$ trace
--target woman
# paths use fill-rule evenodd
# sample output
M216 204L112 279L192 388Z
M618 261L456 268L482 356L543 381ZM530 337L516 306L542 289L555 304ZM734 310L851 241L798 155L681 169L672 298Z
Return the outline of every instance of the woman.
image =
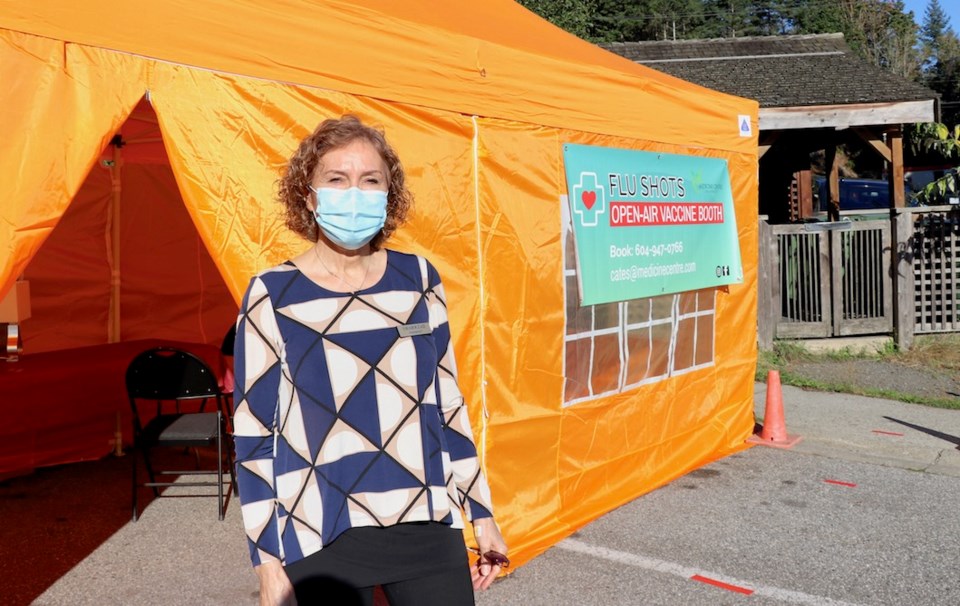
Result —
M279 196L286 209L287 227L315 244L304 253L253 278L242 303L235 348L236 383L234 424L238 483L245 527L261 588L261 604L307 604L315 594L334 604L350 603L344 595L360 598L355 603L372 604L374 585L381 585L392 606L473 604L473 589L485 589L507 564L506 545L492 517L489 489L480 469L464 401L457 385L444 291L436 270L423 258L383 249L384 242L404 220L412 201L399 159L382 134L349 115L337 120L326 120L300 144L280 183ZM482 557L470 568L463 540L461 508L473 525Z

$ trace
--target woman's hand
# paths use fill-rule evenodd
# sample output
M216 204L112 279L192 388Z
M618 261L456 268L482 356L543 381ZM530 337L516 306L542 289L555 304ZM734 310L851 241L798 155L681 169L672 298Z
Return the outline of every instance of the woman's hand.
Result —
M493 517L477 519L473 521L474 533L481 555L491 550L507 556L507 546ZM485 590L492 584L502 570L501 566L488 562L481 557L471 567L471 574L474 590Z
M279 561L270 561L259 565L255 569L260 581L260 606L297 606L293 586Z

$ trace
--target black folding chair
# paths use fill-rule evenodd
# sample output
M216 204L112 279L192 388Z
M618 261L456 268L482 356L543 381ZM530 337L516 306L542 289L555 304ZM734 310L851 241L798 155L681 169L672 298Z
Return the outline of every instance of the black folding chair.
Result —
M142 352L129 365L126 372L126 386L133 414L134 448L142 453L149 481L138 484L137 457L132 458L132 517L135 522L139 518L138 491L140 486L152 487L156 497L177 495L161 495L158 487L217 486L219 520L224 519L224 473L228 474L230 486L235 487L232 469L231 449L227 443L226 420L230 414L214 372L197 356L179 349L160 347ZM217 452L217 481L198 481L158 482L157 475L186 475L213 474L213 470L196 469L188 470L154 470L150 452L157 447L215 447ZM142 401L156 402L156 410L151 419L141 415ZM205 412L206 403L212 399L215 404L215 411Z

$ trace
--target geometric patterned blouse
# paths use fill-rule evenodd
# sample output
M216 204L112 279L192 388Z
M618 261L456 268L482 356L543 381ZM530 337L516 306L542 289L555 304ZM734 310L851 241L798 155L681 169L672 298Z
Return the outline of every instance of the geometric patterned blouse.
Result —
M350 527L383 526L415 521L435 521L463 528L462 509L470 520L493 516L489 488L480 469L464 400L458 386L443 288L437 271L422 257L387 250L387 272L377 284L352 294L329 291L309 279L290 261L257 275L251 282L242 302L235 345L235 404L234 427L237 478L243 519L254 566L275 559L287 565L321 549Z

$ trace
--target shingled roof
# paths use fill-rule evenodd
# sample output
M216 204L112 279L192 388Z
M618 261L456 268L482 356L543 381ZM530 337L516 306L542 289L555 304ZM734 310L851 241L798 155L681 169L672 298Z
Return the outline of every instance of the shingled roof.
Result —
M906 122L932 120L938 94L923 86L885 71L859 58L846 44L842 34L827 34L670 41L654 41L600 44L603 48L629 59L674 76L716 90L758 100L761 108L785 108L914 102L905 107L926 108L922 116L897 116L894 122Z

